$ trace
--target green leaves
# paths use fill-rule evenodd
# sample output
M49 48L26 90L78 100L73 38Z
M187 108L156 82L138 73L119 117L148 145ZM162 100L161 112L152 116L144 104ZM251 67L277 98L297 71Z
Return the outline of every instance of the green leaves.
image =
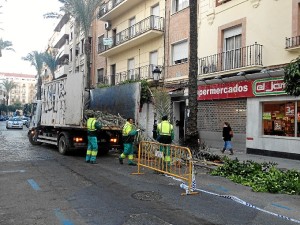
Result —
M276 193L296 195L300 195L300 172L294 170L282 171L276 168L276 164L272 162L266 163L258 163L251 161L247 161L239 162L238 159L232 160L225 158L224 161L224 165L217 168L211 172L211 175L218 176L222 176L227 178L233 181L233 182L252 187L252 190L256 192L263 192Z
M295 96L299 96L300 94L300 57L297 57L297 58L287 65L284 69L284 81L286 85L285 87L285 91L290 95Z

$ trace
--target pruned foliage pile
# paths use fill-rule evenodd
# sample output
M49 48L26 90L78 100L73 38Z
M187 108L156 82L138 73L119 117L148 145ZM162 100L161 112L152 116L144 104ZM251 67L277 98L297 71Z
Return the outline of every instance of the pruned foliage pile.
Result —
M293 170L282 171L276 167L276 163L270 162L259 163L249 160L241 162L237 159L231 160L225 157L223 165L218 167L211 172L211 175L226 177L236 183L251 187L253 191L258 192L264 192L285 194L296 195L300 195L300 172Z

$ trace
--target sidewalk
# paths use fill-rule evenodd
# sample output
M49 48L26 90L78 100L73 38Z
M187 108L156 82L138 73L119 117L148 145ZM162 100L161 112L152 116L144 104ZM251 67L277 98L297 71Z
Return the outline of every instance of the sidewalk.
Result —
M237 184L223 177L209 175L208 171L217 166L206 161L201 160L197 162L195 178L196 180L196 191L203 195L212 195L217 197L226 198L241 204L242 205L279 218L277 219L282 220L282 224L300 224L300 195L275 194L258 192L253 192L251 188L240 184ZM300 161L288 159L248 154L236 150L233 155L229 155L229 151L225 151L223 155L219 149L214 149L212 148L207 151L220 156L227 156L231 159L237 158L240 162L251 160L259 163L266 162L272 162L277 163L276 167L289 170L294 169L300 172Z
M223 155L220 150L220 149L211 148L207 151L220 156L225 156L225 155L231 159L233 159L237 158L241 162L249 160L260 163L265 162L273 162L277 164L277 168L290 170L294 169L300 172L300 161L298 160L287 159L283 158L273 157L259 155L249 154L244 153L246 152L238 151L234 151L234 155L229 155L229 151L225 151Z

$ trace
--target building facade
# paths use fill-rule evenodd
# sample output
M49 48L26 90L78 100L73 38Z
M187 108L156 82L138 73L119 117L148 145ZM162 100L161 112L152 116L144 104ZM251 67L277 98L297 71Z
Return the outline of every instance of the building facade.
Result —
M234 131L234 143L235 149L251 153L280 155L291 158L300 156L298 148L300 120L299 98L288 96L284 91L284 66L299 55L300 51L300 0L283 1L279 0L198 0L198 108L198 128L201 140L211 147L222 148L222 128L225 121L230 123ZM105 0L97 12L97 19L92 23L90 36L92 47L91 70L91 87L110 85L118 85L131 80L145 80L153 84L153 71L157 66L161 72L158 84L168 90L172 104L172 121L174 125L176 142L184 139L188 114L188 85L190 45L190 16L189 0ZM66 48L63 62L69 63L61 74L65 74L84 70L84 41L81 35L76 35L76 25L68 17L68 23L61 23L57 30L61 33L53 43L59 49ZM150 104L140 112L141 123L150 133L155 116L155 108ZM63 24L69 27L64 29Z
M94 63L95 67L93 71L97 78L97 83L101 83L109 85L117 85L131 81L139 81L144 80L149 82L153 82L153 71L156 67L160 69L161 73L158 82L163 82L164 76L164 45L165 19L165 1L159 0L120 0L116 1L105 1L99 10L98 15L99 22L93 28L97 30L94 39L94 44L96 52L93 53L94 58L101 59ZM137 115L139 125L147 130L148 135L152 136L152 128L154 121L154 112L152 104L146 104L137 109Z
M198 48L199 66L198 77L199 81L198 92L198 121L200 137L213 147L222 148L222 128L225 121L230 123L235 133L233 141L235 148L249 153L264 154L293 158L300 158L300 135L299 128L300 116L299 98L288 96L284 91L284 66L297 57L300 53L299 42L300 1L296 0L288 1L265 1L253 0L249 1L235 0L224 0L208 1L199 1L199 31Z
M0 73L0 82L1 84L4 80L13 81L16 85L16 87L12 89L12 90L9 97L8 105L10 105L18 102L22 104L31 103L33 102L36 96L36 79L34 75L19 74L11 73ZM3 104L6 103L6 94L3 85L1 85L0 93L2 93L1 97Z

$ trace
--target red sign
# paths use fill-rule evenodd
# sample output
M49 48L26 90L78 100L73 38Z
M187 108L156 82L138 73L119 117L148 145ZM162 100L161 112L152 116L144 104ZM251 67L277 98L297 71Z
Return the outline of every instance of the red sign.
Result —
M220 99L239 98L243 98L259 96L275 95L279 95L286 94L284 90L285 84L282 77L278 78L272 78L258 79L254 81L253 80L249 80L237 82L223 83L219 84L207 85L202 85L198 86L197 100L209 100Z
M252 87L253 81L248 80L250 81L246 81L234 82L217 84L201 86L198 86L197 99L200 100L207 100L220 99L235 98L250 97L254 97L254 95L252 91Z

